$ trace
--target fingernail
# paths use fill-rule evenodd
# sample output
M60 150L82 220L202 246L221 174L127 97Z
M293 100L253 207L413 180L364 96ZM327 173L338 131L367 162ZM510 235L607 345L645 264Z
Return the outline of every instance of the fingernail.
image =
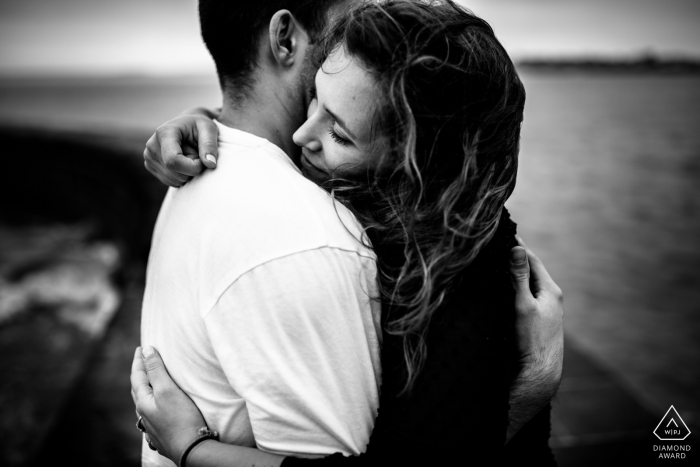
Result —
M142 352L143 357L146 358L150 357L154 352L154 348L151 346L144 346Z
M527 255L524 249L522 248L515 248L511 250L511 261L512 263L517 265L521 265L525 263L527 259Z
M215 164L217 163L216 158L211 154L207 154L206 157L207 160Z

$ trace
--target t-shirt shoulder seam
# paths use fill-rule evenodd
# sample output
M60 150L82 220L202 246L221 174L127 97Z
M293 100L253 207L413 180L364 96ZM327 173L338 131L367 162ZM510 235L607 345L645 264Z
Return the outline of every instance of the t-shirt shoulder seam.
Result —
M202 319L206 319L209 314L216 306L221 298L227 290L234 286L236 282L244 276L261 267L282 259L288 258L295 255L306 253L312 251L325 250L323 249L335 250L355 255L361 259L376 260L373 254L369 253L333 245L319 245L319 246L302 249L268 259L260 262L242 272L234 277L220 292L216 294L216 298L210 307L209 305L206 310L202 315Z

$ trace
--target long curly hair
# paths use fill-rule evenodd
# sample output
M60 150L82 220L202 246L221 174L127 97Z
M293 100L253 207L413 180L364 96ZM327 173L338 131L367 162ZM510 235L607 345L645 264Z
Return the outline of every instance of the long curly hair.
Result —
M340 46L376 79L379 99L373 127L383 143L374 169L351 181L331 180L327 186L337 198L349 206L365 229L377 256L385 332L402 336L406 366L405 392L410 389L426 358L426 334L431 318L446 298L456 276L472 262L496 231L504 204L515 187L520 134L525 100L525 91L512 62L488 23L449 0L393 0L364 4L350 11L331 29L322 48L325 58Z

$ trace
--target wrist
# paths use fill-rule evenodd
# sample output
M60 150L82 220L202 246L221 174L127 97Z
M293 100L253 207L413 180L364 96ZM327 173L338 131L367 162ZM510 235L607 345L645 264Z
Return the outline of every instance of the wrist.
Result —
M213 455L215 446L218 441L211 439L206 439L192 448L187 457L186 462L186 467L203 467L211 464L211 462L207 462L214 457Z
M190 464L190 457L194 451L200 451L201 445L209 441L214 441L218 440L219 436L218 432L210 430L207 426L202 426L196 433L196 437L183 448L178 459L173 459L174 463L177 460L179 467L185 467Z
M541 348L539 352L534 352L522 357L522 367L519 375L519 379L530 380L537 380L558 386L561 380L563 368L563 339L555 344L552 342L547 348Z
M545 392L550 394L550 398L554 397L561 381L563 368L562 359L554 356L534 359L525 359L517 378L524 386L536 386L540 388L540 392Z

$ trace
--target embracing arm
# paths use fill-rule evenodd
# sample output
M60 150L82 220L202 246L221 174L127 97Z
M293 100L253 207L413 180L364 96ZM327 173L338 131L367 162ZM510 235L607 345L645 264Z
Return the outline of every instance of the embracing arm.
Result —
M186 447L197 438L197 431L207 423L194 403L175 383L169 375L160 355L154 348L148 346L143 349L137 348L134 357L131 374L132 395L138 415L140 415L145 429L144 435L149 443L157 447L159 453L179 465L181 456ZM195 446L187 456L186 465L193 467L279 467L284 457L253 448L235 446L211 440L207 440Z
M510 394L509 423L506 440L507 444L519 430L550 402L555 395L561 380L563 361L564 336L563 329L563 295L556 283L552 280L540 259L518 238L521 247L515 247L511 252L511 277L516 293L516 327L519 343L519 350L523 365Z
M187 111L182 115L159 126L154 134L148 140L143 155L145 168L162 183L168 186L179 187L183 185L193 177L201 173L206 168L215 169L218 156L218 128L212 120L218 116L218 110L211 110L204 108L195 108Z

